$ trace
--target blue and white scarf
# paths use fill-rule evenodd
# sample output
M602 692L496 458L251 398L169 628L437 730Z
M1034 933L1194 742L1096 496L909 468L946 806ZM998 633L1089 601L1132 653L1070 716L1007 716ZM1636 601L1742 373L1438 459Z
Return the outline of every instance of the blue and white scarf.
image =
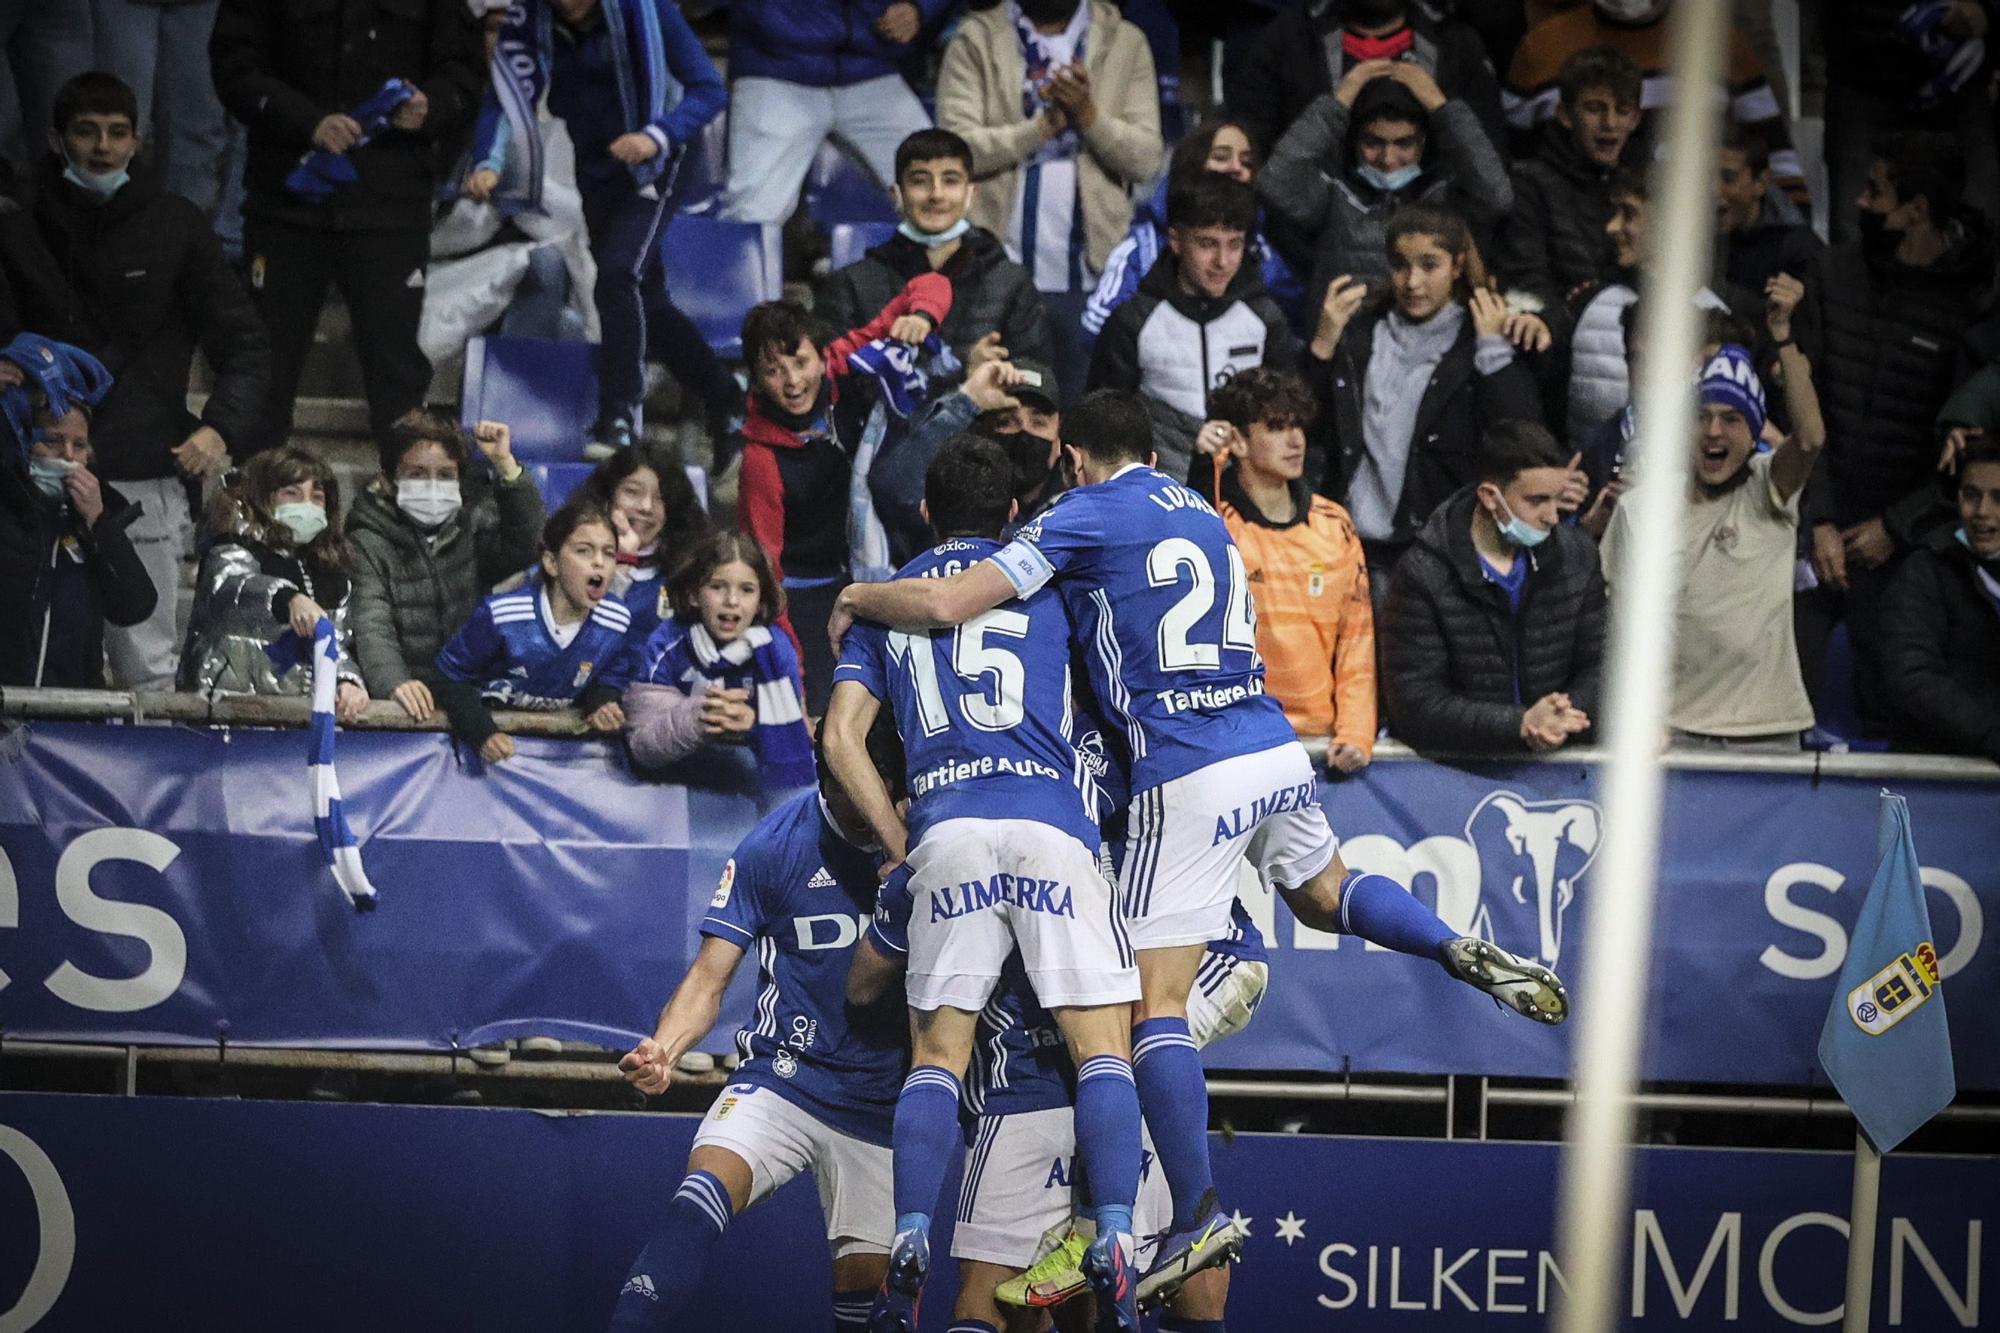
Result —
M1017 192L1007 237L1010 256L1029 269L1038 291L1067 292L1085 289L1083 220L1078 188L1077 164L1081 149L1080 133L1072 122L1060 133L1038 147L1017 174ZM1045 91L1051 72L1062 65L1084 63L1091 11L1090 0L1082 0L1063 33L1051 35L1039 33L1014 0L1009 0L1009 10L1020 44L1024 68L1022 95L1023 114L1033 120L1051 105Z
M1984 40L1979 38L1961 39L1945 31L1942 24L1952 9L1951 0L1919 0L1899 16L1895 31L1927 58L1931 67L1930 74L1915 96L1915 108L1920 111L1932 110L1950 100L1971 81L1984 62Z
M880 582L894 576L893 549L875 506L871 478L872 469L887 439L891 424L906 422L927 403L933 379L957 375L963 364L935 332L918 345L887 339L877 339L850 353L848 366L870 377L879 387L878 401L871 410L858 439L850 472L848 539L850 576L858 582Z
M882 401L897 419L907 419L926 404L931 378L954 376L963 366L934 331L920 345L884 338L869 342L850 354L849 366L870 376L880 388Z
M503 214L540 210L544 158L536 111L548 89L552 61L553 15L547 0L511 0L490 68L492 93L476 119L470 161L476 165L499 161L502 180L492 199ZM660 120L680 101L683 89L669 71L656 0L603 0L599 10L607 27L624 123L635 132ZM682 153L664 151L628 167L639 187L657 184L667 190Z
M687 632L663 650L649 676L655 683L672 683L693 694L695 686L748 690L757 718L748 740L766 785L773 788L811 785L816 779L815 764L798 689L796 660L787 639L763 625L754 625L726 645L718 645L702 622L681 620Z
M0 391L0 414L15 442L21 463L24 467L36 441L37 390L41 399L39 406L55 419L66 415L73 406L96 408L112 388L112 376L100 361L83 349L32 333L23 332L0 349L0 358L21 370L23 382Z
M314 813L313 822L323 855L338 885L358 911L371 911L378 905L377 892L365 872L356 838L346 820L337 776L333 765L336 728L334 705L338 682L339 649L332 621L323 617L315 624L312 648L312 710L308 730L308 778Z
M358 172L351 159L351 154L368 143L389 125L396 111L417 92L415 86L399 78L392 78L349 114L361 127L362 135L347 152L338 154L316 149L303 153L285 181L286 188L293 193L317 201L325 201L336 189L358 181Z

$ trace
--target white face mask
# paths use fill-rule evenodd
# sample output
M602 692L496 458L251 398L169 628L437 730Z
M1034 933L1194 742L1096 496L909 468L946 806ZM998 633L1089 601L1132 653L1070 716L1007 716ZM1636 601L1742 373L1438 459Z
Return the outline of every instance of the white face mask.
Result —
M397 507L422 528L435 528L450 520L460 509L462 503L460 485L456 480L436 479L409 479L396 482Z
M1595 8L1605 17L1617 22L1633 24L1649 23L1665 14L1670 0L1594 0Z

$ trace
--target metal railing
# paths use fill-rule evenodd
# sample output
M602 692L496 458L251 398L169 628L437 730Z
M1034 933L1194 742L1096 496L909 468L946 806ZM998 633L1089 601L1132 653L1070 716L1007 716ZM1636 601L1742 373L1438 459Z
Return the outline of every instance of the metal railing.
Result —
M305 727L310 717L309 701L302 697L37 688L0 686L0 718L218 726ZM1940 780L2000 783L2000 764L1977 758L1906 753L1807 751L1792 753L1669 750L1660 759L1669 770L1779 774L1888 781ZM1607 757L1601 749L1581 748L1548 754L1499 756L1417 752L1399 741L1384 739L1375 746L1375 762L1426 762L1475 766L1523 764L1600 767ZM594 739L575 711L531 712L498 710L493 715L503 731L518 735ZM412 721L393 701L372 701L352 727L361 730L436 732L447 729L441 713L423 722ZM1316 760L1324 757L1325 742L1306 741Z

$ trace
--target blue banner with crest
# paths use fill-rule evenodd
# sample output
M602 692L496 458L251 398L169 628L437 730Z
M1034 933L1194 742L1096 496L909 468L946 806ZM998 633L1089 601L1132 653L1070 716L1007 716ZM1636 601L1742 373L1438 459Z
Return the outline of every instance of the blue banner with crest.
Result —
M705 767L691 786L638 781L611 743L521 740L516 759L487 770L439 734L355 732L341 736L341 786L381 908L358 916L333 882L320 852L296 732L38 723L12 734L0 759L0 1037L20 1039L449 1049L539 1032L619 1044L647 1030L696 947L695 928L728 857L771 801L739 767ZM1659 1080L1823 1086L1813 1051L1874 864L1876 781L1755 772L1678 770L1670 774L1645 1076ZM1393 875L1460 929L1550 962L1588 1005L1587 912L1617 896L1593 874L1605 830L1591 764L1565 761L1472 768L1387 758L1321 794L1350 866ZM1447 977L1436 965L1302 929L1254 887L1245 897L1272 944L1271 987L1255 1023L1206 1053L1211 1068L1564 1076L1571 1030L1535 1027ZM2000 911L2000 785L1992 782L1903 782L1945 992L2000 994L2000 951L1985 936ZM1960 1088L2000 1090L2000 1012L1977 1002L1953 1005L1952 1041ZM751 969L743 968L729 1017L747 1013ZM727 1020L705 1046L729 1049Z

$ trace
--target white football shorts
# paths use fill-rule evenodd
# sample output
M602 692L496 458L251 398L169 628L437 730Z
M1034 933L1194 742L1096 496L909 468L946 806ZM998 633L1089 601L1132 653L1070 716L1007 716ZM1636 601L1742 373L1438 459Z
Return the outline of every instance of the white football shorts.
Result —
M1132 945L1141 950L1204 943L1228 934L1231 905L1237 893L1239 859L1248 858L1265 887L1297 888L1330 864L1339 846L1318 803L1318 777L1302 744L1290 742L1270 749L1221 761L1133 796L1119 892L1120 905Z
M828 1125L786 1098L758 1084L735 1083L725 1086L700 1125L693 1146L723 1148L743 1159L752 1171L751 1205L760 1202L803 1170L813 1174L826 1221L829 1246L835 1259L858 1253L888 1253L892 1243L895 1212L891 1190L893 1167L891 1148L863 1142Z
M1051 1229L1066 1228L1083 1206L1082 1196L1073 1192L1075 1165L1074 1112L1069 1106L981 1117L967 1158L951 1253L954 1258L986 1262L1017 1270L1026 1269L1035 1259L1042 1236ZM1152 1141L1142 1125L1140 1197L1145 1198L1150 1179L1164 1195L1164 1172L1156 1168ZM1172 1219L1162 1216L1160 1227Z
M947 1006L975 1013L985 1006L1008 958L1017 946L1038 1001L1046 1008L1106 1005L1136 1000L1140 993L1135 959L1111 889L1100 872L1095 853L1071 835L1048 824L1029 820L960 818L932 825L908 855L914 908L909 923L908 1004L927 1011Z

